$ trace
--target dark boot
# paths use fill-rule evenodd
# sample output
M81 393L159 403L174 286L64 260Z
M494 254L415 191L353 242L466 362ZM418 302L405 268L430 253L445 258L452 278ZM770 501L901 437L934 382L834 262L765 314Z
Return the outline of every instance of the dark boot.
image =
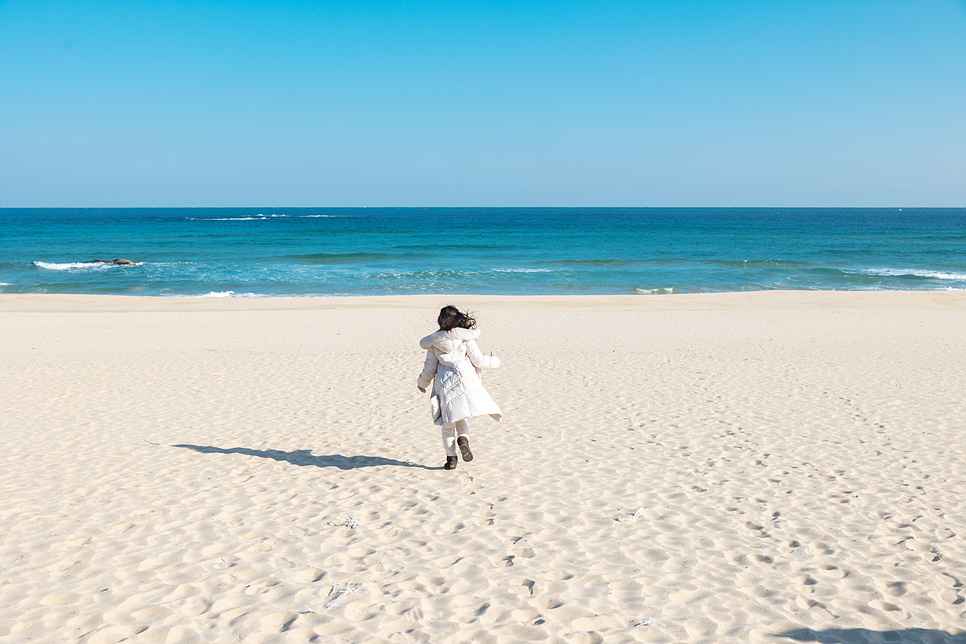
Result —
M457 456L446 456L446 462L444 466L444 470L455 470L457 466L458 460Z
M457 440L457 444L460 450L462 457L465 462L469 462L473 460L473 455L471 451L469 446L468 437L464 436L460 436Z

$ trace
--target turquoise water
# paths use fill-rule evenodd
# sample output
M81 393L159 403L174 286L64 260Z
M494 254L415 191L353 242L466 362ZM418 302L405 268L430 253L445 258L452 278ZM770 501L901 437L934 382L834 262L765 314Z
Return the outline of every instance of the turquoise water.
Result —
M304 296L436 293L518 294L654 294L786 289L841 290L966 290L966 209L514 209L405 209L235 208L231 209L0 209L0 293L89 293L164 296ZM93 259L131 259L137 266L127 267L89 263Z

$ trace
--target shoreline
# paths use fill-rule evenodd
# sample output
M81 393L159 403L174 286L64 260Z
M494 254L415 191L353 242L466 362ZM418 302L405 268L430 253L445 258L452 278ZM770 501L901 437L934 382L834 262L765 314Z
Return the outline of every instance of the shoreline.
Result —
M452 302L462 307L496 309L534 308L549 309L658 310L760 309L767 310L850 308L949 310L966 310L966 291L844 291L768 290L762 291L687 294L545 295L469 295L429 294L366 296L295 296L236 298L141 296L87 294L0 294L0 312L72 312L95 311L132 312L312 310L391 308L433 309Z

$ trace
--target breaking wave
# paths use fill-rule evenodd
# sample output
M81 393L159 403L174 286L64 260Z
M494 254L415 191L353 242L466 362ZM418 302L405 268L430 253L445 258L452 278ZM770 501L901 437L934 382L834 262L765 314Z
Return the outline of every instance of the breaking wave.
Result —
M101 270L119 267L118 265L108 262L77 262L55 263L49 262L35 261L31 264L36 267L48 270L62 271L67 270ZM142 263L135 263L135 266L140 266Z
M849 273L889 277L915 277L932 279L949 280L966 281L966 273L939 271L924 269L894 269L885 268L881 269L863 269L852 271L844 271Z

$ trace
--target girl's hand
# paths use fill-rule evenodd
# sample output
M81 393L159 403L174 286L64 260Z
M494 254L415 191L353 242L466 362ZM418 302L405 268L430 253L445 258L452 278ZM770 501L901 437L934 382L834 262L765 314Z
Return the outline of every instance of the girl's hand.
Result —
M427 390L423 387L417 385L418 390L423 393L427 392L425 391Z

